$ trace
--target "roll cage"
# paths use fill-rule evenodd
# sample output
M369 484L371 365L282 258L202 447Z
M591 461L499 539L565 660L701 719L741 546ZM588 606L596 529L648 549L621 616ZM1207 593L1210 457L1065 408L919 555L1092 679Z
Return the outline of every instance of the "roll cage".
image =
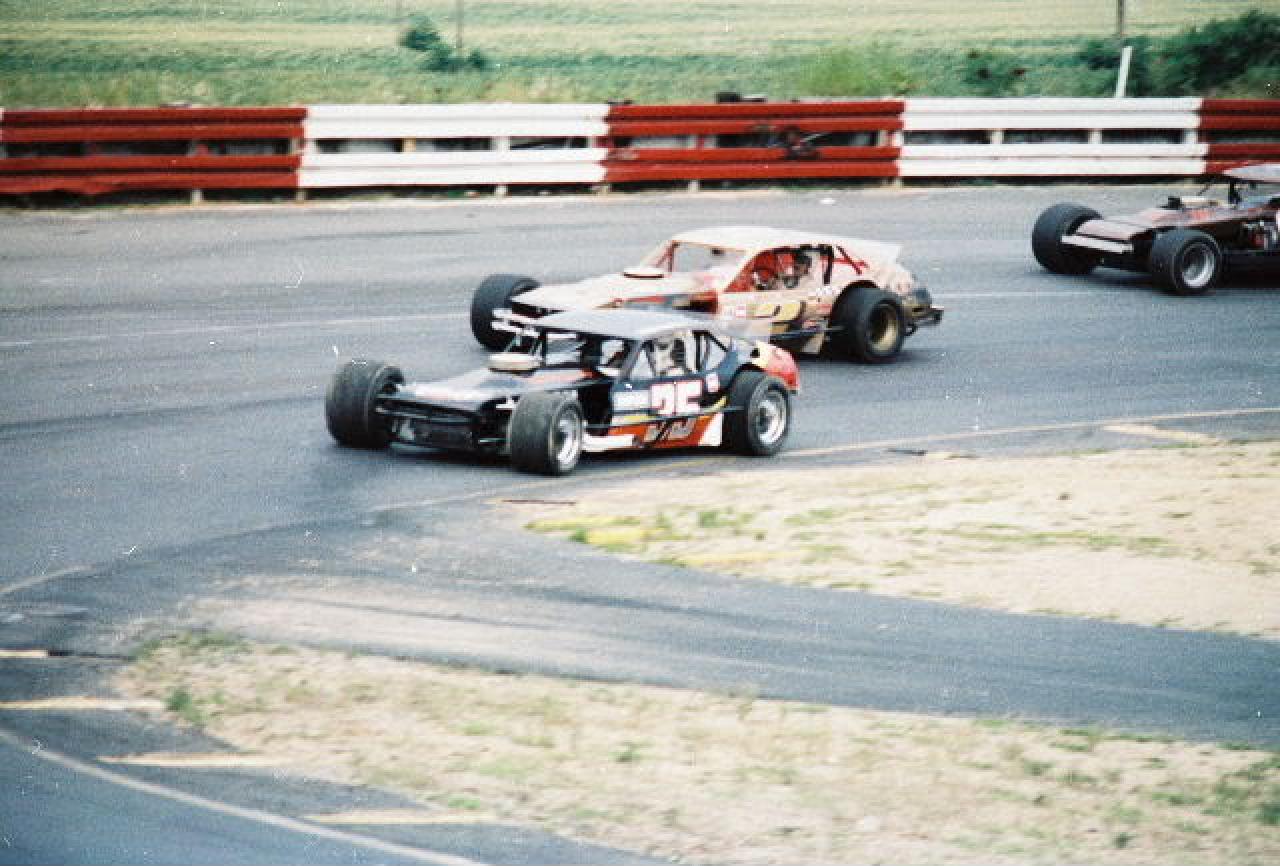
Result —
M847 266L860 276L868 267L866 262L851 255L840 245L824 243L798 243L751 249L735 249L702 242L675 239L664 242L641 261L641 268L655 268L665 274L688 273L709 275L719 288L729 291L749 291L760 283L754 277L761 272L770 273L782 281L783 287L791 288L796 285L793 269L796 256L802 253L816 263L811 271L825 285L830 285L837 265Z

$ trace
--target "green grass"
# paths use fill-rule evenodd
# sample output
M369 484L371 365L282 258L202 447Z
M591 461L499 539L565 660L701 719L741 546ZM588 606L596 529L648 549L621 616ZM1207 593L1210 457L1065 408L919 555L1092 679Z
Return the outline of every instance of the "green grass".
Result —
M778 99L809 96L958 95L973 92L971 51L1026 70L1013 92L1088 95L1106 94L1110 76L1063 65L1082 40L1107 36L1115 29L1112 0L1081 0L1065 16L1056 6L1025 0L977 0L961 7L946 0L810 0L804 3L709 0L620 3L610 0L475 0L466 4L465 49L481 49L495 64L487 73L424 73L417 55L396 45L409 14L427 14L450 43L455 37L454 0L117 0L47 0L36 5L0 0L0 106L152 104L179 101L232 105L340 102L585 101L612 99L665 102L707 101L720 89L765 94ZM1167 0L1130 6L1129 33L1156 37L1265 5L1251 0ZM1259 74L1257 88L1275 84Z
M165 703L166 709L194 727L203 727L207 720L200 704L185 687L179 687L170 693Z

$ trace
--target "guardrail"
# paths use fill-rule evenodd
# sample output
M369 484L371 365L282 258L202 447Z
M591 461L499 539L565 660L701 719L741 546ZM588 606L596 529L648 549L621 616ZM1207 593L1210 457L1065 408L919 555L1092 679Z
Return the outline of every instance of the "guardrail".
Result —
M60 192L88 195L137 190L296 189L305 108L292 108L194 108L33 110L0 112L0 195Z
M1201 137L1208 145L1206 172L1215 173L1242 163L1280 161L1280 100L1237 100L1216 99L1204 101L1201 108Z
M603 181L605 151L593 144L608 133L605 105L565 105L474 104L470 105L409 106L325 105L310 107L305 126L307 144L299 185L303 189L396 186L504 186L512 184L597 184Z
M803 178L895 178L899 148L890 143L890 136L902 128L903 102L896 99L850 102L792 103L738 102L681 106L616 106L608 114L610 152L605 162L609 183L668 181L743 180Z
M298 191L371 187L492 187L501 194L511 185L574 185L606 189L615 184L803 179L1197 177L1249 162L1280 161L1280 100L1120 99L912 99L784 102L745 101L695 105L328 105L288 108L193 108L0 111L0 195L61 191L87 195L133 190L191 190L196 199L203 189L286 189Z
M911 178L998 177L1194 176L1204 172L1205 146L1199 142L1200 99L920 99L909 101L904 116L900 177Z

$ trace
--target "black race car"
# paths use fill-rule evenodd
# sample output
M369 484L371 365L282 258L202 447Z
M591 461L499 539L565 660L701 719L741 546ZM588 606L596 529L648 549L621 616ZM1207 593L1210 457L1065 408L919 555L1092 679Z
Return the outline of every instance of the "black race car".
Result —
M1216 284L1229 269L1260 268L1280 269L1280 164L1262 164L1226 170L1227 187L1225 201L1203 195L1170 197L1164 205L1133 214L1103 218L1091 208L1068 203L1054 205L1041 214L1032 230L1032 254L1042 266L1053 273L1083 275L1100 266L1148 273L1172 295L1200 295Z
M508 454L516 469L550 475L570 473L583 453L623 449L640 450L722 445L741 454L767 456L779 452L790 429L791 393L798 391L798 372L792 355L779 347L729 334L720 323L680 313L624 309L557 313L523 324L507 350L490 356L489 367L443 381L407 384L400 370L381 361L351 360L337 370L326 393L326 427L339 444L379 450L393 443L486 454Z

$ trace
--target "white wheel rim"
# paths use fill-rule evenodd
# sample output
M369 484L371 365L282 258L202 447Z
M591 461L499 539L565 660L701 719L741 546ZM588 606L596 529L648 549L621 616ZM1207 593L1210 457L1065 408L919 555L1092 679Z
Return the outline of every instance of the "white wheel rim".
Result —
M772 445L782 437L787 427L787 404L784 396L774 389L770 389L760 402L755 415L755 426L758 437L763 444Z
M558 417L552 431L552 448L557 464L562 467L573 464L577 459L583 445L581 425L575 412L565 411Z
M1209 247L1203 244L1195 244L1186 249L1182 258L1180 270L1183 281L1187 286L1197 288L1204 286L1210 281L1215 269L1214 257Z

